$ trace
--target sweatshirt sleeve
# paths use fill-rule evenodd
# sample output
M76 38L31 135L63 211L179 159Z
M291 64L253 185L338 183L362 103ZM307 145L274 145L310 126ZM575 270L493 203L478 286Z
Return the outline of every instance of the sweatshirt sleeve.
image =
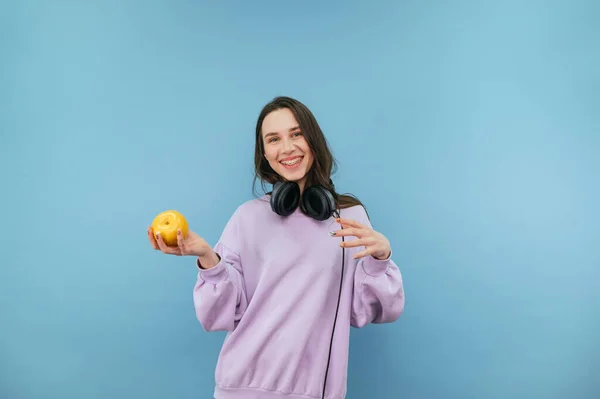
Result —
M243 275L242 261L238 251L237 228L234 214L225 228L220 239L213 249L220 256L220 261L215 267L208 269L201 269L197 258L196 262L198 269L197 279L193 291L193 298L196 316L203 328L207 331L233 331L248 305L246 297L245 285Z
M354 292L352 300L352 311L351 326L359 328L363 327L370 323L388 323L396 321L404 311L405 300L402 276L399 268L393 260L391 253L387 260L379 260L369 255L358 259L354 279ZM365 212L364 218L360 222L365 225L372 227Z

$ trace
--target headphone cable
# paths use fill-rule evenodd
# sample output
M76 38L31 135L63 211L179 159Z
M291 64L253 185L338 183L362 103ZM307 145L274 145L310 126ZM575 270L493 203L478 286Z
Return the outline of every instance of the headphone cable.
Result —
M345 260L345 250L346 249L342 248L342 253L341 272L339 289L337 303L336 311L334 319L331 337L330 342L329 352L325 374L324 382L323 384L322 399L325 399L325 394L329 369L331 358L333 341L338 315L342 289L343 283L344 272ZM342 236L342 242L344 242L344 236ZM337 216L339 219L339 212L337 212Z

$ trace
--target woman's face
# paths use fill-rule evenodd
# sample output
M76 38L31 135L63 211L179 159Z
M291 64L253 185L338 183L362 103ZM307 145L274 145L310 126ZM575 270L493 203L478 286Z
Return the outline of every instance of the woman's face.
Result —
M278 175L282 176L285 180L297 182L303 191L307 174L314 161L312 152L291 110L284 108L269 113L265 118L262 125L262 136L264 148L264 155L271 167Z

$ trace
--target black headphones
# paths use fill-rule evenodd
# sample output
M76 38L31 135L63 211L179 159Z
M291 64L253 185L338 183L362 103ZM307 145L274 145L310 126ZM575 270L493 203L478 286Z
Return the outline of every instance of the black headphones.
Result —
M316 220L323 221L327 219L336 213L336 201L331 191L320 185L308 186L301 195L299 186L296 182L286 181L278 181L273 186L273 190L271 194L270 204L273 211L281 216L289 216L299 207L302 212Z
M336 204L335 196L331 191L320 185L314 185L306 188L302 194L301 194L299 185L295 182L285 181L286 182L278 181L273 186L270 202L271 208L275 213L281 216L289 216L299 207L302 212L313 219L320 221L326 220L332 216L340 217ZM322 398L325 397L327 378L329 370L333 340L339 309L344 274L345 258L345 251L342 247L342 256L340 281L335 318L334 318L328 357L323 385ZM344 236L342 236L342 241L344 241Z

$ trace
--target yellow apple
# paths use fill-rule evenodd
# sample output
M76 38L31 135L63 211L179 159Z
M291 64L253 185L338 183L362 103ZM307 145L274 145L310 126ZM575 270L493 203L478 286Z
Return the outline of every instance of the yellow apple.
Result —
M167 246L173 247L177 247L177 231L180 229L184 238L186 238L188 231L188 223L184 216L179 212L175 210L169 210L162 212L155 217L151 225L155 237L159 233Z

